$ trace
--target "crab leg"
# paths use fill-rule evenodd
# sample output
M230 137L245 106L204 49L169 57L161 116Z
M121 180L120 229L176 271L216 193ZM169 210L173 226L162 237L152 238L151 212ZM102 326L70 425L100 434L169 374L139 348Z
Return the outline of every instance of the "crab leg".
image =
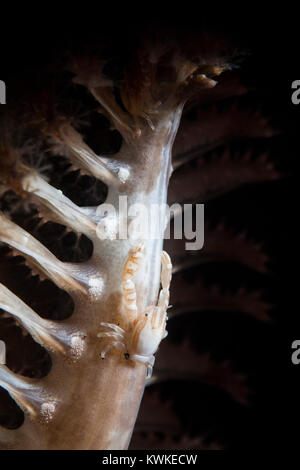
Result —
M98 339L99 338L104 337L113 338L119 340L117 339L122 339L125 337L122 334L114 332L101 332L97 334Z
M105 359L106 353L113 347L120 348L124 350L124 351L126 350L125 346L122 342L118 341L113 341L108 344L101 353L101 359Z
M125 334L125 331L120 327L119 326L112 323L101 322L100 325L104 327L106 327L110 329L112 329L118 333L119 333L123 335Z
M148 356L144 356L136 354L135 353L132 357L132 359L138 361L147 365L147 373L146 378L151 378L152 374L153 367L154 365L155 359L154 355Z
M162 311L166 311L168 307L169 303L169 288L171 280L172 274L172 265L171 260L168 254L164 251L162 253L162 262L161 279L162 289L161 289L159 297L158 306Z

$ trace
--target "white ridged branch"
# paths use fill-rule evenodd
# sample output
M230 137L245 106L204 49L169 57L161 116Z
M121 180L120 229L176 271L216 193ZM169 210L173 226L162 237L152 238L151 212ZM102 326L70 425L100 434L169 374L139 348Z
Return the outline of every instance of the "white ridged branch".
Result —
M80 292L84 294L88 294L89 288L94 293L96 287L102 288L103 281L101 276L94 273L90 270L84 268L84 266L71 263L65 263L60 261L46 248L30 234L12 222L0 213L0 241L7 244L24 256L42 273L53 281L59 287L69 292Z
M43 319L7 288L0 283L0 308L9 313L20 321L24 327L32 336L37 342L47 349L61 353L66 353L69 348L77 347L78 350L80 340L80 335L71 331L64 325ZM78 356L77 351L76 354Z
M67 123L60 126L58 136L54 136L54 140L58 141L64 145L69 150L68 155L71 161L80 168L83 169L93 176L99 179L108 185L114 185L119 186L119 184L124 182L122 178L119 174L120 170L120 165L118 165L118 172L114 172L114 163L107 158L96 155L93 151L84 141L82 137L70 124ZM128 171L125 167L123 171L127 172Z
M37 172L27 169L27 173L22 180L22 186L23 190L31 194L32 199L39 205L40 204L47 208L51 215L53 214L54 219L78 232L83 233L88 236L93 237L96 230L96 224L81 208L76 205L59 190L48 184L43 178L39 176Z
M89 87L89 90L94 97L101 105L103 107L114 124L115 128L119 131L126 141L131 140L130 139L139 137L141 132L139 128L134 126L133 121L130 116L125 114L117 104L112 90L106 87Z
M23 410L27 414L34 419L38 418L42 421L47 422L53 418L56 408L57 400L45 393L41 386L37 385L36 380L31 379L27 379L19 375L14 373L6 366L0 364L0 386L7 390L13 398Z

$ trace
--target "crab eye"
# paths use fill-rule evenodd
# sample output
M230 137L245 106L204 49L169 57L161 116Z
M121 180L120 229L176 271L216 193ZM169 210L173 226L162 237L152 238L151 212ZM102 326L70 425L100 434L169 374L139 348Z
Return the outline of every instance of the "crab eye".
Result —
M145 313L146 318L148 315L148 313Z

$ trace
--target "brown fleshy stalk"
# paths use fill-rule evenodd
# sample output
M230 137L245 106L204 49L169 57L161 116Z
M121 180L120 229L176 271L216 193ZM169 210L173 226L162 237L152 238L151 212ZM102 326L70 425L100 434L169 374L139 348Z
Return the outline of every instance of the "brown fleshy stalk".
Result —
M113 83L103 78L98 68L74 60L75 83L85 86L98 102L124 140L120 151L111 158L96 154L86 143L70 121L51 115L46 117L42 128L50 149L66 157L77 167L105 182L109 188L106 203L112 204L116 211L114 218L107 217L105 213L100 216L95 207L79 207L47 182L36 172L18 161L14 166L14 185L8 177L4 182L8 187L18 187L20 194L46 211L49 220L59 221L77 232L83 233L93 242L94 250L90 260L83 263L67 263L59 260L31 235L1 214L0 241L24 257L29 265L70 294L76 306L72 317L59 323L39 319L36 313L3 286L0 292L0 307L15 317L32 336L51 353L52 365L50 373L42 379L24 379L1 365L0 383L25 412L25 421L20 428L12 431L0 429L0 441L2 449L126 449L129 444L145 385L146 369L144 364L127 360L119 350L112 350L103 361L100 356L103 345L98 337L100 322L124 325L125 314L122 293L122 272L129 253L137 244L143 242L145 252L140 270L135 280L138 312L143 312L148 305L156 305L160 281L161 257L165 217L161 217L157 239L121 239L118 232L119 210L119 196L126 196L128 206L139 203L149 210L152 204L166 204L168 183L172 171L171 152L184 104L195 92L216 86L215 78L227 67L217 58L193 62L174 50L170 54L171 77L161 82L158 72L161 55L154 50L145 49L126 71L120 93L125 109L121 107L115 97ZM107 234L103 240L99 236L99 232Z

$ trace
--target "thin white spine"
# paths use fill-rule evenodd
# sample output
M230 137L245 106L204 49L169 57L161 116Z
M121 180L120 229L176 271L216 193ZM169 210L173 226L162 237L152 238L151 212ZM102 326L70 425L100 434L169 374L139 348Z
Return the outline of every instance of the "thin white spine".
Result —
M37 203L46 207L51 214L53 214L55 219L78 232L84 233L88 236L94 236L96 229L96 225L84 211L70 200L60 191L50 185L34 171L28 169L28 170L22 180L22 186L23 190L31 194L33 200L37 200Z
M117 176L109 167L108 160L95 154L91 148L85 143L81 135L68 123L60 126L59 133L59 140L70 150L70 157L73 161L77 165L105 183L118 185L120 181Z
M20 299L1 283L0 284L0 308L6 311L19 320L26 330L31 334L34 339L47 349L56 351L61 353L65 353L68 345L69 347L72 337L70 332L68 332L65 326L63 327L49 320L44 320Z
M76 276L77 271L75 265L73 269L71 263L64 263L60 261L44 246L26 231L15 224L0 213L0 241L7 244L25 256L28 256L43 274L44 274L60 287L68 291L75 291L85 293L86 290L81 283L77 281Z
M36 381L30 380L12 372L7 366L0 364L0 386L7 390L13 398L25 412L29 414L31 418L38 418L45 422L50 421L53 417L56 409L57 401L44 392L41 386L37 385Z

